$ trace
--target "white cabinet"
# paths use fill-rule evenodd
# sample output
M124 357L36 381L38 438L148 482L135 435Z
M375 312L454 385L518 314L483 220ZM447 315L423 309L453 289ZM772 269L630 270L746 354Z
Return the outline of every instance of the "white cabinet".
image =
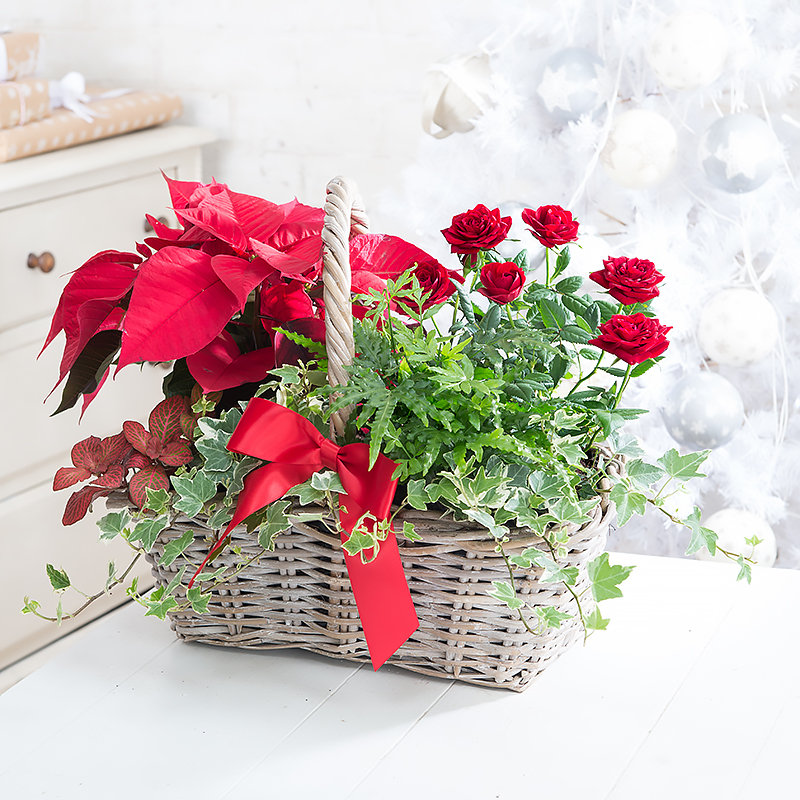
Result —
M79 406L50 419L60 399L60 388L44 403L56 380L64 340L60 337L37 359L62 288L73 270L103 248L133 251L135 242L144 239L144 213L163 216L174 225L167 188L161 172L181 180L201 179L201 147L215 138L204 130L181 126L166 126L0 165L0 547L3 553L0 587L0 669L125 600L121 593L103 598L74 620L57 627L21 613L25 594L41 601L43 611L53 613L56 603L44 569L47 562L67 571L74 585L92 593L104 585L109 560L121 567L129 561L130 551L123 542L100 543L95 523L103 504L78 524L64 528L60 519L71 490L52 492L54 470L69 465L72 444L90 435L105 436L119 432L125 419L143 419L161 397L160 384L166 372L159 367L129 367L107 383L79 424ZM49 273L28 265L31 253L35 259L48 252L56 264ZM79 596L65 598L65 611L81 603ZM149 568L137 564L139 574L149 579Z

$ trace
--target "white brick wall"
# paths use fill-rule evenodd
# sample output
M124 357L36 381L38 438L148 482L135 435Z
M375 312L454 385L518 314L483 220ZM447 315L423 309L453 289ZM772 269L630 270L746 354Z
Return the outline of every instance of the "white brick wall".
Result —
M435 60L450 53L453 47L442 39L443 17L483 7L473 0L226 0L7 0L0 21L14 29L39 31L46 36L46 76L59 77L73 69L104 85L176 91L185 103L184 122L214 130L220 141L206 149L205 175L227 183L235 190L263 195L280 203L296 195L304 203L322 205L326 180L341 172L357 180L368 205L381 189L394 184L417 150L421 129L421 88L424 71ZM375 228L392 226L374 218ZM466 42L463 49L471 49L477 43Z

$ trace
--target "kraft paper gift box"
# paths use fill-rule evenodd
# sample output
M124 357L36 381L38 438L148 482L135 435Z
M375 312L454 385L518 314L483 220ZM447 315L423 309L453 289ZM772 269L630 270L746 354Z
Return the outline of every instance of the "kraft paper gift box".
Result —
M49 115L51 110L49 87L48 81L40 78L29 78L0 83L0 129L11 128L41 119Z
M85 106L95 118L88 123L73 112L63 108L56 109L46 118L17 127L0 130L0 163L105 138L160 124L179 116L182 109L180 98L174 94L150 92L134 92L114 98L89 102Z
M11 32L0 34L0 81L15 80L32 76L37 72L41 51L41 37L35 33L16 33Z

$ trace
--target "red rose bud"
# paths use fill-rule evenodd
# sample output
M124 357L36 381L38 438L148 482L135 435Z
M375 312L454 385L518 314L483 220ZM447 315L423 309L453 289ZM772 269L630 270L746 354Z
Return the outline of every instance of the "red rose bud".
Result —
M501 217L499 209L490 210L484 205L480 204L471 210L453 217L450 227L441 231L447 241L451 246L451 253L466 254L474 254L481 250L491 249L505 240L512 223L512 217Z
M588 342L630 364L637 364L660 355L668 348L669 344L665 334L673 328L661 325L657 319L648 317L641 313L630 315L615 315L599 327L600 336Z
M546 248L553 248L577 240L578 222L572 218L571 212L556 205L541 206L538 210L526 209L522 212L521 218L525 224L530 226L532 235Z
M665 277L655 269L655 265L649 260L634 258L619 257L604 259L604 269L590 274L589 278L604 288L608 290L612 297L626 305L631 305L637 303L645 303L659 295L659 290L657 286Z
M510 262L503 263L489 262L481 269L480 280L482 285L477 291L495 303L503 305L516 300L519 296L525 283L525 276L522 270L516 263Z
M435 260L431 260L420 263L415 267L413 274L417 279L424 294L428 295L427 299L423 302L422 309L418 308L416 303L409 298L398 298L397 302L415 310L417 313L444 302L456 291L452 281L464 282L463 276L456 272L448 269Z

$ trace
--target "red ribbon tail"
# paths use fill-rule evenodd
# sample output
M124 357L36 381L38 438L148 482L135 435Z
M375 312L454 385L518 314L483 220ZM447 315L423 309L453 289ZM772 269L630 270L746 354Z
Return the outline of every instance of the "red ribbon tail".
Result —
M381 543L378 557L364 565L359 555L351 556L345 553L345 561L374 671L379 669L414 632L420 626L407 583L394 533L390 533L386 540ZM341 537L346 540L347 534Z

